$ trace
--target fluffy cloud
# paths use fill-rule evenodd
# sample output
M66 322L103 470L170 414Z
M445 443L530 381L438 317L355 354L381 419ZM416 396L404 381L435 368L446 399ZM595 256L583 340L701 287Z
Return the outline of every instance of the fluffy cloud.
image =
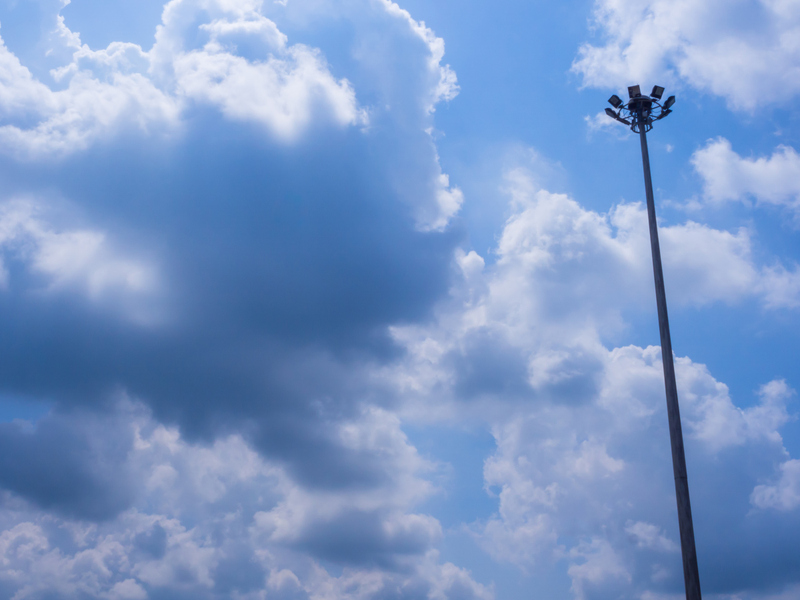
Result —
M679 550L678 545L664 536L663 532L655 525L639 521L641 522L630 523L626 526L625 530L636 542L639 547L649 548L675 552Z
M337 446L354 461L359 451L307 428L302 413L325 414L318 406L341 403L344 418L363 391L364 365L385 359L385 324L420 317L446 288L446 275L456 238L447 228L463 197L442 172L430 134L432 105L457 93L454 74L440 64L444 42L393 4L325 4L342 18L325 22L334 29L349 19L355 29L354 53L339 65L372 101L369 129L352 126L366 124L353 87L344 77L336 77L319 49L291 43L265 11L283 9L258 2L200 2L176 0L167 4L150 51L122 41L93 51L70 32L55 2L44 26L54 28L46 44L67 63L51 72L59 83L51 91L6 48L5 104L11 153L0 166L19 196L43 199L4 205L2 241L9 282L2 298L8 318L0 326L19 346L8 353L3 386L21 396L43 396L56 402L101 402L110 390L127 389L152 404L160 417L177 421L198 435L210 435L228 416L205 414L205 408L265 424L270 431L252 432L262 450L286 451L277 433L294 430L300 445L321 453L321 466ZM97 315L95 303L111 298L137 317L140 304L151 310L149 294L156 296L160 327L142 328L145 318L122 323L114 314ZM100 103L105 93L130 97L128 89L152 89L161 100L143 111ZM31 382L27 360L36 355L69 365ZM404 68L396 74L374 60L383 53L403 57ZM30 296L33 274L59 293ZM161 102L174 108L163 123L146 112ZM51 224L44 207L59 206ZM296 11L283 16L297 30ZM374 29L385 30L385 38L374 38ZM337 470L318 467L335 479ZM218 393L236 400L220 403ZM196 367L207 381L197 381Z
M11 124L0 127L0 138L13 152L30 156L68 153L86 148L90 143L126 129L176 134L184 113L195 104L215 106L231 119L257 123L278 139L291 141L308 129L313 122L328 121L339 126L366 124L366 114L358 106L353 89L345 79L336 80L319 51L300 44L288 45L286 36L261 11L262 2L196 2L192 0L174 0L166 4L154 46L148 51L133 43L117 42L97 51L81 43L78 35L70 31L59 16L54 49L72 53L70 62L51 71L52 76L62 89L54 91L36 79L5 46L0 47L0 61L5 65L1 109L8 120L37 121L33 126ZM256 48L256 55L248 58L237 53L237 47Z
M497 560L510 562L541 575L558 563L567 570L575 598L658 597L680 585L681 577L660 348L631 346L614 348L607 340L617 338L629 315L653 304L646 217L640 205L622 205L603 215L587 210L568 197L536 188L526 169L512 169L506 180L513 210L498 241L496 261L490 266L474 252L456 254L462 277L432 324L393 328L394 337L407 348L406 364L386 374L409 400L406 418L437 421L476 417L491 423L497 449L484 463L484 486L500 502L495 516L472 524L474 538ZM766 519L771 530L781 521L750 510L791 496L791 484L782 480L774 487L758 485L786 455L780 430L791 418L786 405L794 392L780 379L762 386L755 404L741 409L705 366L678 356L676 366L699 539L707 557L724 547L725 560L705 559L704 581L729 580L721 587L732 592L762 587L767 580L748 571L731 580L731 565L750 561L749 520ZM754 262L747 231L731 233L690 222L661 228L668 290L674 306L698 306L763 294L765 268ZM726 489L735 496L721 506L713 490ZM786 581L787 571L775 576Z
M407 22L411 29L429 48L430 54L428 61L428 69L433 81L425 109L432 113L439 102L452 100L459 92L456 75L449 65L442 65L441 62L444 56L445 47L443 39L436 36L432 29L425 27L425 23L414 20L409 12L390 0L380 0L388 13Z
M600 45L584 44L571 68L581 76L586 85L621 89L634 82L674 85L680 82L725 98L729 105L738 109L752 110L763 103L781 103L791 100L800 92L798 73L800 69L800 12L793 2L781 0L743 0L732 2L721 0L650 0L646 2L598 0L595 5L595 21L602 39Z
M788 460L780 466L780 477L776 485L760 485L755 488L751 497L751 501L756 507L764 509L769 508L788 511L800 506L800 460Z
M759 206L774 206L786 210L796 219L800 218L800 157L792 147L779 146L771 157L743 158L734 151L730 142L722 137L708 142L705 146L694 153L691 162L703 181L703 193L706 200L711 203L718 204L730 201L748 202L751 198Z
M427 327L393 327L393 336L409 349L413 367L397 380L411 392L425 385L454 385L458 392L480 397L484 391L495 395L503 385L508 398L531 386L539 391L569 389L558 387L573 379L575 385L594 386L593 376L607 359L601 337L615 335L625 328L624 311L650 309L652 301L652 274L646 212L639 203L618 205L604 215L586 209L567 196L538 189L526 168L514 168L507 173L506 186L511 198L512 211L498 240L495 265L487 274L483 258L473 252L456 255L465 286L456 297L465 303L442 313L436 335ZM661 227L660 234L669 299L673 306L703 306L718 302L736 302L756 295L766 307L793 306L798 300L781 275L786 269L756 263L749 231L743 228L732 233L690 221ZM532 354L524 360L515 355L521 347ZM445 371L430 368L431 363Z
M0 249L2 255L0 391L4 397L46 402L53 411L36 423L4 423L0 429L0 444L8 450L1 468L3 547L0 596L171 597L377 597L490 598L493 593L460 568L438 558L442 527L436 519L414 509L434 491L424 476L431 467L407 441L390 409L397 398L372 373L397 355L386 325L423 318L447 289L447 277L459 233L449 225L463 198L441 169L431 132L434 105L456 94L455 74L441 63L444 42L394 4L364 2L293 3L292 7L264 3L174 0L166 5L150 50L122 40L96 50L83 43L59 12L64 2L43 3L45 71L10 41L0 52L4 195L0 209ZM343 35L352 51L331 61L313 42ZM280 25L305 41L295 44Z
M585 560L579 564L572 564L567 571L573 582L572 589L577 600L584 600L587 596L587 587L605 583L609 581L615 581L630 582L631 577L609 543L602 539L593 539L589 542L583 542L571 551L571 556Z
M501 264L529 270L539 280L549 278L562 294L579 294L588 300L590 293L606 301L616 290L627 289L630 298L640 301L649 290L645 286L647 270L651 267L647 251L649 241L646 225L646 212L640 204L622 204L607 215L586 211L575 202L563 196L530 189L531 181L520 172L511 172L515 197L525 196L520 211L507 223L498 247ZM760 276L752 263L749 233L743 229L733 233L716 230L692 221L687 224L664 227L661 234L666 272L674 289L673 301L684 304L700 304L746 295ZM609 273L599 267L609 262L619 267ZM569 279L547 276L557 270L560 276L566 268ZM590 285L584 270L597 273Z
M139 320L147 320L155 317L152 304L158 290L158 280L155 268L144 261L120 256L114 250L103 232L87 229L57 229L46 221L47 210L41 205L29 200L15 200L0 205L0 258L5 258L7 262L22 262L30 273L41 276L42 282L28 282L29 287L50 294L75 287L95 303L116 303L129 317ZM0 281L6 289L11 285L26 284L24 275L18 276L11 283L9 271L0 264Z
M484 463L484 480L497 512L468 530L492 558L531 570L563 566L576 597L669 594L680 580L659 348L619 345L630 314L652 309L652 295L645 212L639 204L623 204L604 214L585 209L571 198L536 188L524 168L509 171L510 213L492 261L459 247L464 233L451 223L464 198L442 170L432 135L434 107L458 93L455 75L443 62L444 42L394 2L171 0L165 7L152 49L119 40L100 50L87 47L60 14L63 2L48 2L44 41L50 62L44 71L7 39L0 90L8 152L0 160L5 189L0 226L6 285L0 292L0 394L50 403L52 412L35 423L20 421L0 425L0 595L12 597L168 598L409 598L489 600L493 589L438 554L448 530L421 506L435 495L434 464L419 454L402 430L406 422L447 423L473 418L488 424L497 446ZM780 436L791 391L780 379L765 385L754 405L741 409L704 365L681 357L677 362L682 399L698 519L716 532L704 571L720 590L750 590L787 580L791 564L762 569L781 548L795 543L797 528L778 519L791 514L791 466ZM768 308L798 304L789 267L757 262L749 229L727 231L691 222L662 228L670 301L685 310L755 297ZM749 518L784 532L775 547L718 583L745 559ZM129 318L155 305L158 319ZM731 497L714 504L720 481Z
M204 598L262 598L264 594L281 598L410 597L491 599L491 591L472 580L468 573L452 564L440 562L433 546L441 529L433 518L406 512L431 490L419 474L427 468L400 431L398 419L370 408L360 418L342 425L338 433L348 442L385 456L392 480L382 489L342 489L319 496L295 482L280 466L265 460L237 434L222 438L210 445L187 444L176 429L157 424L140 404L120 398L105 417L85 418L87 414L53 414L44 418L36 432L27 432L12 424L0 433L5 444L12 428L17 428L17 461L26 461L28 449L59 456L72 445L52 434L54 430L70 431L77 423L102 451L77 458L78 480L69 469L57 464L72 492L51 494L49 503L23 489L5 502L0 518L5 527L0 537L0 588L7 597L30 598L52 595L129 599L188 595ZM73 518L76 497L83 495L82 511L103 503L103 494L118 492L124 487L125 511L97 523ZM92 487L79 479L83 475L103 476L102 485ZM328 573L320 561L344 568L338 576ZM40 471L26 474L30 481L53 479ZM56 515L39 512L34 506L55 507Z

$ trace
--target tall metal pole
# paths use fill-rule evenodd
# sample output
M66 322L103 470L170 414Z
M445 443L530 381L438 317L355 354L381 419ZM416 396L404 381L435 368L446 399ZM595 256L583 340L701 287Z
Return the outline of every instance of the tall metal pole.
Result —
M678 514L686 595L687 600L701 600L701 594L690 501L684 449L669 324L658 234L646 133L645 116L641 108L637 112L636 117L639 122L639 129L646 193L647 206L659 325L671 445Z

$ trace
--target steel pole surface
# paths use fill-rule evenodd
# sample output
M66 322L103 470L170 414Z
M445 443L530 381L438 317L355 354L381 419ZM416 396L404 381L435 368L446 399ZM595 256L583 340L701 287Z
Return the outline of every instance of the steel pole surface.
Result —
M701 594L690 501L685 457L671 341L654 201L645 126L640 111L639 116L639 124L651 245L657 304L663 367L665 382L667 406L678 514L686 595L687 600L701 600Z

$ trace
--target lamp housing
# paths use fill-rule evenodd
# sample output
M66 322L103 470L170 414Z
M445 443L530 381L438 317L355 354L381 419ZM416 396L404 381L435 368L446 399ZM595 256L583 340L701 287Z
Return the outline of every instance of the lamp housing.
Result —
M655 85L657 86L654 86L651 92L650 96L658 100L660 100L665 90L665 88L660 86Z
M629 86L628 88L628 92L629 96L631 99L636 98L641 96L640 86L639 85L635 85L633 86Z
M664 102L663 107L666 110L670 109L670 107L674 104L676 100L674 95L669 97L668 97L666 101Z
M615 94L610 97L608 101L613 107L618 109L623 103L622 99L620 98Z

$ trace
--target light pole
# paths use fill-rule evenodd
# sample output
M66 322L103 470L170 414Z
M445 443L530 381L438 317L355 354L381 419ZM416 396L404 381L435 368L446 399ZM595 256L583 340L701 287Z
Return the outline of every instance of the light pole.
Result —
M611 117L623 123L639 134L641 145L656 295L671 445L686 595L687 600L701 600L701 595L684 449L665 292L646 134L652 127L652 123L669 115L676 98L671 96L661 104L664 87L655 86L649 96L641 95L639 85L628 87L629 100L626 104L615 94L608 100L615 110L606 107L605 112ZM657 108L659 114L653 114Z

